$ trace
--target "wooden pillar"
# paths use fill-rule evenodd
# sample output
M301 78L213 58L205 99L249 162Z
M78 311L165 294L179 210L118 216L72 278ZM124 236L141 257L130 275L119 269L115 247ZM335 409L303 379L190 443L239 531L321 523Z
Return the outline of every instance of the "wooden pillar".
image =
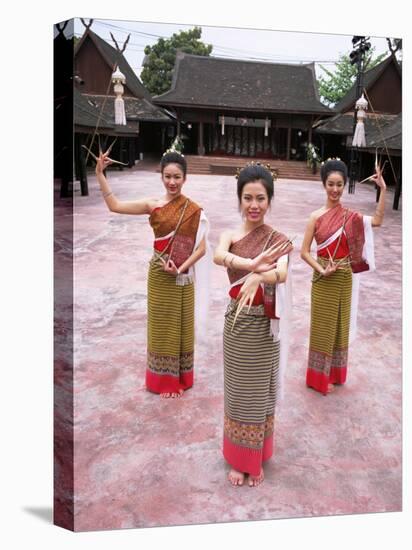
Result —
M287 129L287 143L286 160L288 160L289 162L290 158L291 140L291 135L292 131L291 124L289 121L289 125Z
M209 123L208 123L207 127L208 147L208 151L206 151L210 154L212 152L213 148L213 135L215 127L214 123L213 125Z
M258 138L258 130L256 127L254 134L254 154L255 158L257 156Z
M312 132L313 118L312 115L309 121L308 136L308 143L312 143Z
M73 152L72 148L62 146L61 150L59 151L60 155L59 160L59 172L61 180L60 193L60 197L65 198L72 197L72 192L69 185L73 182L73 158L70 157Z
M248 130L248 156L250 157L252 156L251 151L251 144L253 141L254 128L252 127L251 126Z
M273 158L275 158L277 152L276 141L276 128L271 127L270 129L271 143L271 153Z
M124 139L126 138L120 137L119 140L119 157L120 162L125 162L124 159ZM119 170L121 171L123 170L123 166L121 165L117 165L119 166Z
M128 139L128 164L129 168L133 166L134 164L135 155L134 144L134 138L130 137Z
M162 152L166 150L165 141L166 127L163 125L161 129L161 150Z
M81 160L80 155L82 139L81 138L81 134L75 134L74 139L74 180L80 180L81 178Z
M79 161L79 175L81 190L81 196L88 196L88 187L87 172L87 168L85 158L85 149L81 146L84 141L84 137L79 133L79 145L78 143L79 151L78 159Z
M375 184L376 190L376 202L378 202L380 197L380 193L381 191L380 187Z
M198 155L202 155L202 157L205 153L204 142L204 132L203 123L201 120L198 125Z
M396 172L396 177L397 179L395 187L395 191L393 205L393 209L398 210L399 204L399 200L401 195L402 185L402 177L400 167Z

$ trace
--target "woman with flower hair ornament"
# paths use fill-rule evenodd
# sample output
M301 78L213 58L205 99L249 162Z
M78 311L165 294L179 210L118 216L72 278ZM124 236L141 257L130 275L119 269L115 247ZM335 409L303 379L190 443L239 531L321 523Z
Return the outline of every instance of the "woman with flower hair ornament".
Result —
M229 294L230 300L225 316L223 344L224 360L224 422L223 455L232 468L229 473L229 481L234 486L242 486L247 474L249 486L258 486L264 479L263 465L273 454L275 407L281 392L282 373L287 360L288 338L288 319L291 303L288 282L289 253L292 249L291 240L265 223L265 215L268 211L274 190L272 173L262 165L252 163L243 168L238 175L237 192L243 222L240 227L223 232L214 255L215 263L227 268L230 285Z
M311 299L311 316L309 354L306 381L308 386L325 395L333 391L336 385L344 384L346 380L349 342L355 337L359 284L358 276L362 272L375 270L372 227L380 226L383 222L386 185L380 169L377 163L375 169L376 173L369 178L380 187L380 196L374 216L366 216L342 206L341 200L347 178L347 166L339 159L330 159L321 165L321 177L326 196L325 205L311 213L304 236L301 251L301 258L313 268ZM317 258L312 257L310 250L314 238L316 242Z
M104 171L113 161L108 157L109 151L99 154L95 171L106 204L111 212L134 215L147 215L155 236L153 255L149 267L148 284L147 353L146 388L164 398L178 398L193 385L194 363L195 319L197 335L202 335L201 323L206 317L208 273L210 258L208 239L209 223L201 207L181 193L186 180L187 164L183 155L173 147L163 154L160 164L164 192L161 196L144 198L132 201L119 201L111 190Z

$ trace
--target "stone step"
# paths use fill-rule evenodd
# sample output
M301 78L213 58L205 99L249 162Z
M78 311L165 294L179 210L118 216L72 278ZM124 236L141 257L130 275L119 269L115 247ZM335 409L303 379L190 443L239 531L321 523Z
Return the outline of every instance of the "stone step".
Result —
M259 158L251 159L243 157L225 157L186 155L188 170L188 174L209 175L235 175L236 169L243 166L252 160L265 165L269 164L271 168L277 170L278 178L283 179L296 179L314 181L319 181L319 174L313 174L304 161L290 161L270 159L263 159ZM160 157L157 159L152 157L139 161L135 168L137 170L160 171L159 167Z
M243 157L237 157L195 156L189 155L186 157L188 164L188 169L189 173L207 174L211 173L225 175L230 175L236 173L236 168L244 166L250 159ZM272 168L277 170L279 177L294 179L302 179L317 180L320 178L315 174L314 176L304 161L287 161L281 160L257 158L253 161L262 163L264 165L269 164Z

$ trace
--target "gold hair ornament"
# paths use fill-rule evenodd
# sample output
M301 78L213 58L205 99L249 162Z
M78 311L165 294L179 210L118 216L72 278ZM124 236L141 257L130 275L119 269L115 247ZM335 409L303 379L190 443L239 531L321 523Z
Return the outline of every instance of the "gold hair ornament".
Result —
M329 157L329 158L325 160L327 161L322 161L321 164L322 165L323 165L327 162L334 160L340 161L342 160L338 157Z
M235 177L237 179L239 178L240 174L241 171L246 168L253 166L261 166L269 171L273 179L273 181L276 181L278 176L278 170L274 168L271 167L270 164L263 165L263 164L259 162L252 161L247 163L244 166L236 168Z

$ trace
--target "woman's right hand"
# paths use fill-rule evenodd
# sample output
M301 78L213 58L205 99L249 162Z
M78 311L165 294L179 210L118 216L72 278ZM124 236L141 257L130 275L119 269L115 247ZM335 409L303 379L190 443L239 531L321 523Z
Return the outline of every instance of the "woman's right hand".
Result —
M275 269L277 260L276 257L278 253L277 246L273 245L273 246L264 251L250 261L250 271L257 273L260 273Z
M108 157L108 153L105 153L101 152L96 163L96 175L102 174L103 172L112 162Z

